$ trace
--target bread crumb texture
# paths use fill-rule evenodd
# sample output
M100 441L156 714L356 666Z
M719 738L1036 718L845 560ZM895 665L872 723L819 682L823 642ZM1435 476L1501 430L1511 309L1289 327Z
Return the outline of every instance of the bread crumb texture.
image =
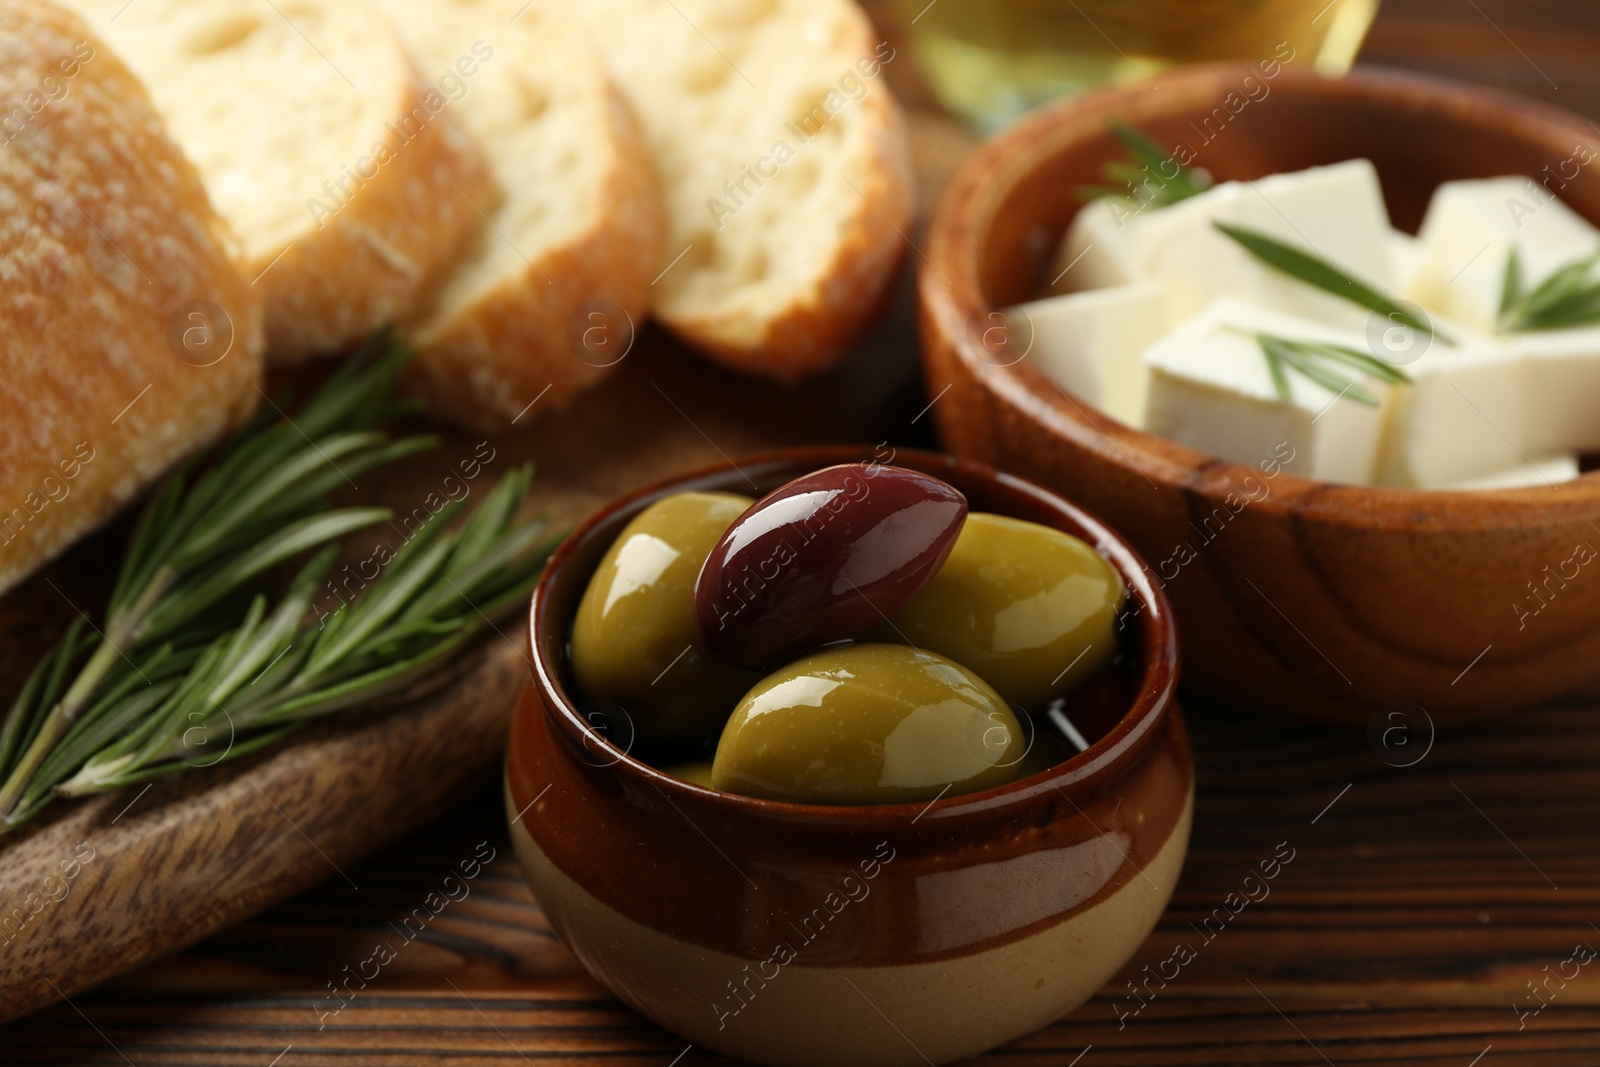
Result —
M378 7L356 0L110 0L70 0L142 78L176 138L197 166L214 203L241 238L246 274L264 294L270 359L283 363L352 346L380 327L411 312L431 274L453 255L468 225L480 221L472 202L490 189L490 175L480 147L462 126L453 103L413 60Z
M488 432L505 431L560 408L622 362L646 316L649 287L662 247L661 197L638 124L612 80L585 26L559 8L516 0L393 0L385 9L466 128L485 146L496 189L474 202L482 221L407 326L417 352L408 383L435 411Z
M904 119L883 78L883 65L902 61L851 0L679 0L672 4L639 5L628 0L567 0L588 20L618 81L641 118L666 200L667 237L652 295L654 312L674 331L732 367L787 382L833 366L869 324L904 256L912 201L910 157Z

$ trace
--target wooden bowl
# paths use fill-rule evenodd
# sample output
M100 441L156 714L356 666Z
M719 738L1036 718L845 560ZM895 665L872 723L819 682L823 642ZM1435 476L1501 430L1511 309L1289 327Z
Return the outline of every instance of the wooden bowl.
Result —
M1415 232L1433 188L1447 179L1571 172L1575 147L1600 152L1593 127L1574 115L1496 92L1419 76L1366 70L1335 81L1286 68L1266 80L1258 68L1203 66L1160 75L1160 84L1098 93L1035 113L980 148L951 181L932 223L918 280L926 383L944 447L1054 488L1105 518L1138 548L1174 603L1185 645L1185 683L1199 694L1262 711L1364 723L1392 702L1423 706L1439 722L1519 710L1564 693L1600 673L1600 571L1582 565L1600 545L1600 479L1591 474L1561 485L1500 491L1446 492L1332 484L1223 462L1103 416L1053 383L994 329L993 310L1041 294L1045 265L1078 206L1074 188L1099 182L1102 163L1126 157L1107 124L1122 119L1168 146L1187 141L1217 180L1253 178L1361 156L1375 163L1395 226ZM1600 222L1600 179L1585 171L1554 190L1580 214Z
M810 1065L920 1065L963 1058L1044 1026L1092 995L1124 965L1153 928L1174 888L1187 844L1193 807L1193 770L1184 722L1175 699L1178 651L1168 605L1132 550L1100 522L1050 492L964 459L903 450L890 461L867 448L794 449L740 461L639 491L609 505L567 539L546 568L531 605L532 681L513 719L506 774L507 811L518 856L554 928L591 973L635 1009L700 1046L763 1063ZM824 466L875 459L935 474L966 494L973 507L1055 526L1093 543L1128 582L1125 648L1132 669L1100 715L1075 705L1091 746L1072 758L1005 786L924 803L829 807L771 801L712 791L663 773L630 753L627 726L607 719L605 735L570 681L566 642L575 610L601 557L628 522L661 496L686 489L761 493Z

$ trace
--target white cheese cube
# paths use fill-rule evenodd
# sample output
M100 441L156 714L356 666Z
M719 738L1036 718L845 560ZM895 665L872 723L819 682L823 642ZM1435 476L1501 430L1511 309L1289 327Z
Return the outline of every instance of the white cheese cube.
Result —
M1530 453L1571 449L1580 452L1600 450L1600 325L1565 330L1533 331L1514 335L1510 342L1512 351L1526 362L1527 386L1527 429L1526 446Z
M1417 360L1400 368L1412 380L1393 389L1393 407L1377 474L1381 484L1415 487L1445 485L1522 465L1528 446L1526 364L1505 345L1450 320L1438 319L1435 325L1454 342L1453 346L1436 339Z
M1086 203L1074 217L1049 269L1048 289L1053 293L1064 294L1127 284L1143 278L1137 264L1132 239L1133 227L1141 217L1161 209L1123 198L1104 197Z
M1293 370L1286 371L1290 400L1278 397L1267 360L1255 336L1258 331L1291 340L1324 342L1367 351L1365 334L1263 309L1231 298L1221 298L1148 349L1143 357L1149 370L1144 429L1223 459L1250 465L1276 457L1287 471L1308 477L1356 483L1372 480L1386 414L1388 384L1339 363L1328 369L1359 384L1381 402L1377 408L1329 390Z
M1470 490L1502 489L1555 484L1577 478L1580 472L1577 455L1570 453L1555 453L1536 457L1520 462L1517 466L1457 482L1426 487L1439 489Z
M1351 277L1389 296L1396 292L1389 242L1390 227L1376 173L1369 161L1360 159L1298 172L1274 175L1252 182L1227 182L1177 204L1143 213L1132 227L1138 265L1146 277L1167 286L1173 322L1194 315L1218 296L1230 296L1320 322L1363 330L1372 313L1356 304L1326 292L1257 259L1213 225L1216 221L1256 231L1326 260Z
M1472 328L1488 332L1495 330L1506 264L1512 247L1517 248L1524 289L1531 289L1559 267L1592 252L1600 242L1600 232L1535 181L1519 176L1443 183L1433 195L1418 235L1423 245L1422 263L1412 287L1413 299Z
M1411 294L1422 262L1422 245L1418 238L1399 230L1391 230L1388 236L1389 257L1395 288L1393 294L1409 300L1416 300Z
M1006 310L1011 338L1033 338L1027 357L1064 388L1104 413L1136 427L1144 411L1145 369L1140 355L1167 331L1165 295L1160 285L1142 282L1041 299Z

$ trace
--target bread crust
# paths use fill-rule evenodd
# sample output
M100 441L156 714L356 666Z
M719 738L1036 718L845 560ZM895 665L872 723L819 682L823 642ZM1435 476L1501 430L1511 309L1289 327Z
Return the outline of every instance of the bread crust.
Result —
M338 211L305 232L282 252L260 256L246 269L265 297L268 358L274 364L292 363L354 346L382 326L410 317L437 272L454 257L465 234L482 220L474 202L493 196L493 180L483 150L445 103L393 155ZM389 42L405 75L385 140L393 146L404 116L428 111L428 100L441 100L397 38Z
M0 0L0 107L8 120L0 139L0 337L0 550L0 592L10 587L116 511L182 457L240 423L259 402L263 343L261 302L230 257L227 225L213 212L199 176L170 137L140 83L78 17L44 0Z

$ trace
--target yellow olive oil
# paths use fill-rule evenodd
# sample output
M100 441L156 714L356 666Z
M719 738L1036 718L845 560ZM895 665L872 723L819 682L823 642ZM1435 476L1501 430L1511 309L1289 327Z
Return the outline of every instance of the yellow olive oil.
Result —
M932 0L897 0L902 23L909 27L918 59L942 102L980 127L994 130L1044 100L1105 84L1155 82L1162 70L1177 64L1222 60L1287 62L1332 77L1348 71L1376 12L1379 0Z

